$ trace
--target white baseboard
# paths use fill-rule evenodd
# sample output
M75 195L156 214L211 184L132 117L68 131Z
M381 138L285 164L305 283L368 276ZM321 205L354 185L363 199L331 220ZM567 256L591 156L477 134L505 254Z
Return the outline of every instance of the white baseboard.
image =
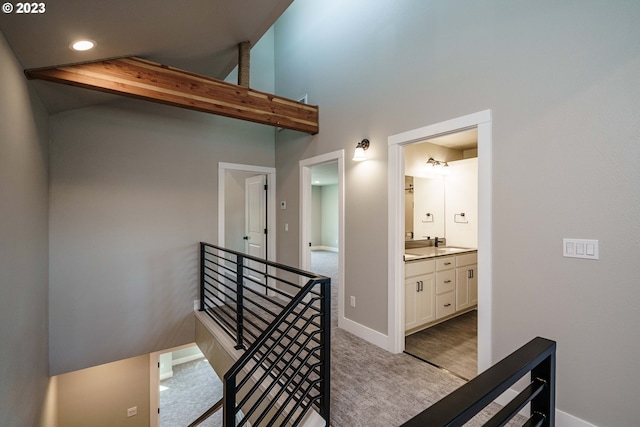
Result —
M201 352L200 354L196 354L188 356L187 356L177 359L172 360L172 366L175 366L181 364L186 363L203 358L204 358L204 356Z
M320 250L334 252L339 252L339 248L335 247L321 246L313 246L309 248L313 251L316 250Z
M556 408L556 421L555 425L558 427L597 427L597 426ZM505 405L518 395L518 392L512 389L508 389L501 396L497 398L495 402L501 405ZM520 413L522 415L529 418L530 409L528 404Z
M388 336L365 326L341 315L338 320L338 327L339 327L373 344L386 350L388 350Z

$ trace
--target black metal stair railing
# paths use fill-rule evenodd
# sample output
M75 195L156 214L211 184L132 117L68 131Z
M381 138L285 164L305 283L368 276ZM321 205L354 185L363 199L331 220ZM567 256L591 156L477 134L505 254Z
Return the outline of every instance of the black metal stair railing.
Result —
M313 407L328 424L330 408L330 307L331 295L329 278L206 243L200 243L200 310L206 312L236 343L236 348L247 350L224 376L223 421L225 427L246 425L250 422L251 426L298 425Z
M453 427L462 426L522 378L530 374L530 384L490 419L484 426L494 427L503 426L518 414L527 404L531 404L530 418L525 422L525 426L553 427L555 423L555 390L556 342L538 337L532 340L490 368L405 423L401 427Z

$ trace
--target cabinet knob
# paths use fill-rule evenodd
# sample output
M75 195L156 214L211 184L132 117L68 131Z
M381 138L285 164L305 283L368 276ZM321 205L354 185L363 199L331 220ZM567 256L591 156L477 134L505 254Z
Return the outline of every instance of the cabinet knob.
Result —
M445 280L444 283L449 283L452 281L450 280Z
M448 304L444 304L444 307L448 307L451 306L451 303L446 303Z

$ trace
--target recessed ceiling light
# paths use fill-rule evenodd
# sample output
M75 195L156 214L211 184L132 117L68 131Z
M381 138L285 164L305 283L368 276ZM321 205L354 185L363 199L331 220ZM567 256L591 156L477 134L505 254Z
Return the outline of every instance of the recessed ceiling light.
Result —
M79 51L84 51L92 49L97 44L93 41L89 40L81 40L74 42L71 46L72 50Z

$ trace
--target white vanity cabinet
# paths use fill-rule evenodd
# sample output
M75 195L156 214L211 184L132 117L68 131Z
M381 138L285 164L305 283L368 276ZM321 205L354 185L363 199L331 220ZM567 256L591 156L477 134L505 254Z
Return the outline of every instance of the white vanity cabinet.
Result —
M428 260L418 261L405 264L405 331L419 327L435 320L435 303L434 299L435 283L435 260L432 259Z
M472 309L477 303L478 298L477 283L477 251L451 255L435 257L405 262L405 332L412 333L431 326Z
M454 268L455 264L455 257L453 256L436 258L436 320L453 314L456 310L455 298L456 280Z
M455 301L456 307L456 311L464 310L477 304L478 299L477 282L477 252L464 254L456 256L456 296Z

